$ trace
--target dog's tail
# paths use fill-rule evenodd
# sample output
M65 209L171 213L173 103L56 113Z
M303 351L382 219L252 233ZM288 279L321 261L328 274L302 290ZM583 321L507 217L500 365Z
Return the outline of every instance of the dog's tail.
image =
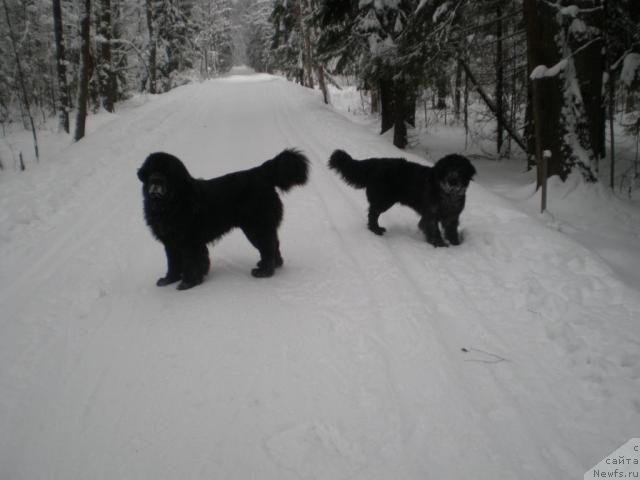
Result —
M329 167L337 171L348 184L355 188L364 188L367 184L369 173L369 169L364 162L353 159L349 154L342 150L335 150L332 154L328 163Z
M288 190L295 185L304 185L308 178L309 162L306 156L296 149L286 149L272 159L267 161L262 164L261 168L266 171L273 184L284 191Z

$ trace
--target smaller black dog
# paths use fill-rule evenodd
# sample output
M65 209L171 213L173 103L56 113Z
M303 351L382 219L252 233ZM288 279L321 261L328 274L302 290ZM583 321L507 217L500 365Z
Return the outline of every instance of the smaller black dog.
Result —
M436 247L447 246L441 235L439 224L443 227L445 237L451 245L459 245L461 241L458 231L459 217L464 208L466 189L476 170L466 157L459 155L448 155L441 159L431 168L400 158L373 158L362 160L355 160L343 150L335 150L328 161L329 167L337 171L348 184L357 189L366 188L366 194L369 202L368 227L375 234L382 235L386 230L378 224L378 217L398 202L415 210L421 217L418 225L425 235L426 241Z
M156 282L159 287L179 281L178 290L187 289L201 283L210 266L207 244L216 240L233 228L239 227L260 254L260 260L251 272L254 277L271 277L275 269L283 264L277 231L283 216L283 206L275 187L285 191L296 185L304 185L308 177L308 159L297 150L288 149L257 167L207 180L193 178L179 159L172 155L160 152L149 155L138 172L138 177L143 184L144 212L146 221L155 237L164 244L168 267L166 275Z

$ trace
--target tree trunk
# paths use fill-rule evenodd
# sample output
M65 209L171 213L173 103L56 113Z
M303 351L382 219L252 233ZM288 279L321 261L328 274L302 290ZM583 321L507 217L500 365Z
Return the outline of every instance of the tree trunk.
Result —
M84 10L81 17L81 50L79 74L78 100L76 125L74 137L74 141L78 141L85 136L85 128L88 104L90 72L91 68L90 43L91 0L84 0Z
M304 85L312 89L314 88L313 71L312 67L313 63L312 57L311 40L310 29L305 24L304 20L307 10L307 0L303 0L298 3L298 17L299 27L303 40L303 45L302 60L304 73L303 82L304 80Z
M379 88L381 112L381 134L383 134L394 126L393 88L393 82L385 79L379 79Z
M324 66L317 64L315 65L316 71L316 75L317 73L319 87L323 95L323 100L325 104L329 104L330 102L329 92L325 81L324 70Z
M458 121L460 120L461 106L461 101L462 79L462 68L459 61L456 64L455 89L454 96L454 115L456 120Z
M154 20L152 0L146 0L145 5L146 15L146 19L149 37L149 58L148 62L149 66L149 93L156 94L156 58L157 54L156 53L157 45L154 27Z
M465 71L466 77L474 86L476 90L494 115L497 115L497 110L494 102L489 97L477 80L466 63L460 58L461 65ZM524 141L514 128L506 122L504 118L501 119L505 129L516 143L525 151L527 151L527 147Z
M539 105L534 104L530 86L529 100L533 103L529 111L533 126L539 130L541 149L551 151L552 155L547 171L549 176L562 174L562 155L560 133L561 128L560 121L561 110L563 102L562 91L562 83L558 77L550 77L539 82L537 100ZM555 30L550 13L545 14L539 10L537 0L524 0L524 15L526 26L528 73L530 74L536 66L541 65L553 66L560 60L553 39ZM536 125L533 113L538 107L541 119L540 124ZM529 142L529 154L535 156L535 142ZM538 177L538 187L542 184L542 178ZM538 164L538 173L542 167Z
M562 9L558 4L525 0L525 19L527 34L528 70L530 74L536 66L557 67L553 73L538 80L538 99L541 119L537 127L541 133L542 150L551 150L552 156L547 169L548 176L557 175L564 180L575 167L579 170L586 181L597 181L594 171L604 146L604 116L602 96L602 76L604 71L602 31L603 0L574 0L575 9Z
M496 146L498 155L502 156L503 151L504 131L503 119L505 115L503 103L504 93L504 77L503 54L503 40L502 7L501 0L499 0L496 7L497 26L496 31L496 87L495 91L497 130Z
M8 8L5 0L3 0L3 5L10 39L16 62L16 67L23 97L23 102L27 112L26 112L29 118L34 143L34 147L36 160L39 160L39 150L35 125L31 111L30 100L27 91L26 84L26 80L23 73L22 64L18 49L15 33L13 30Z
M603 94L604 89L603 82L603 74L605 70L604 41L602 34L597 38L583 40L572 36L569 41L574 60L576 73L588 122L587 133L596 161L606 156L606 136L605 131L606 117ZM589 27L604 32L604 14L603 9L582 13ZM582 2L585 9L591 4L598 3L603 7L603 0L599 2Z
M65 51L63 35L63 28L61 6L61 0L52 0L53 8L54 32L56 48L56 64L59 94L58 96L59 124L59 128L67 133L70 131L69 124L69 113L70 109L69 94L66 72Z
M395 146L401 149L404 149L408 143L406 123L407 113L407 87L405 81L400 79L394 81L394 85L393 89L394 95L394 138L393 142Z
M415 88L408 88L406 91L405 104L404 102L405 116L405 120L411 127L415 128L416 124L416 112L417 92Z
M435 108L439 110L443 110L447 108L446 99L448 92L448 79L444 72L440 72L436 79L437 100Z
M99 31L102 38L100 43L101 63L99 78L100 91L104 108L109 112L113 112L116 97L117 85L112 63L112 50L111 46L112 34L112 25L111 0L101 0L100 26Z
M374 114L378 113L379 109L379 99L378 90L375 88L371 88L370 92L371 108L371 113Z

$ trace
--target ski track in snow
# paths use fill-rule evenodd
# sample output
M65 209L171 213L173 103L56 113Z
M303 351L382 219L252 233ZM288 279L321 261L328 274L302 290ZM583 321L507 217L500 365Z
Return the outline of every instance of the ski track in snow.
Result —
M0 478L158 478L365 479L481 478L504 479L576 478L640 430L640 335L638 327L640 300L586 249L510 207L506 201L472 184L462 221L464 244L437 250L423 242L414 212L396 206L380 218L388 232L381 239L367 231L365 192L351 189L325 166L332 150L341 147L356 157L405 155L321 103L318 93L266 75L232 77L181 87L122 114L33 174L2 185L0 251ZM310 184L282 195L286 213L280 233L285 266L271 279L257 281L248 274L258 255L239 231L231 233L210 248L213 269L202 286L183 292L153 285L165 268L163 250L143 225L140 186L134 173L149 152L165 149L183 159L193 176L210 177L257 165L287 147L300 147L312 161Z

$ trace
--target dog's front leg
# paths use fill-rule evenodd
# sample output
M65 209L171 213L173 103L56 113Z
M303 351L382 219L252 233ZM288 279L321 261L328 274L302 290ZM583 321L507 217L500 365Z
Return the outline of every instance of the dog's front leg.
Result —
M183 290L191 288L203 282L204 275L208 272L209 266L209 262L208 251L206 245L185 246L182 250L182 280L176 289Z
M442 221L445 236L451 245L460 245L461 239L458 232L459 220L458 216L454 216L446 219Z
M157 286L164 286L177 282L181 277L181 265L180 252L178 248L172 245L164 244L165 251L167 259L167 272L165 276L159 279L156 283Z
M446 247L447 245L444 241L441 234L439 229L438 224L436 217L424 215L421 219L418 226L422 230L425 235L426 241L435 247Z

